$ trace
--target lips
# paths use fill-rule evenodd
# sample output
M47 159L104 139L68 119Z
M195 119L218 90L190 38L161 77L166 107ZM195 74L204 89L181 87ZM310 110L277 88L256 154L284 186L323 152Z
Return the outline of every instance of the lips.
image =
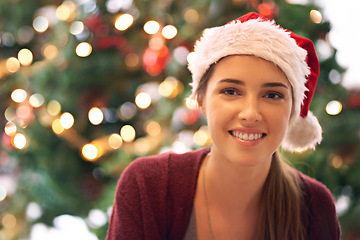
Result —
M266 136L266 134L264 133L256 133L248 132L234 131L229 131L229 133L233 136L242 140L249 141L254 141Z

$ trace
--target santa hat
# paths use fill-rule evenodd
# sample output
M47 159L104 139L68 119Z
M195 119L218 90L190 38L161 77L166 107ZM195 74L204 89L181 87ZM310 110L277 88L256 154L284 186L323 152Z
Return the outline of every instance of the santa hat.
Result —
M259 57L274 63L284 72L292 86L293 96L293 107L292 114L288 128L282 144L282 148L291 151L305 150L309 148L314 149L317 144L321 142L322 138L322 129L317 119L309 110L309 106L313 96L319 74L319 62L315 50L313 42L290 31L282 28L266 18L256 13L249 13L235 20L234 20L223 26L210 28L205 30L200 40L195 44L193 57L188 67L192 75L193 82L191 84L193 92L191 97L195 98L195 95L201 78L212 64L229 55L251 55Z

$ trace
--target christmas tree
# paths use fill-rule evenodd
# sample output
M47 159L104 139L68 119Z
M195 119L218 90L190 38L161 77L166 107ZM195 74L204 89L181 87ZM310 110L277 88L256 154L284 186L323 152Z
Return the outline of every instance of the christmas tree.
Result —
M186 66L190 60L193 44L200 36L203 29L223 24L250 11L256 11L298 34L312 39L318 49L321 67L321 73L311 109L318 117L324 131L322 144L314 151L299 152L295 154L284 153L297 168L327 185L335 197L343 231L344 239L355 239L360 236L360 182L357 178L360 174L360 126L358 122L360 110L360 93L343 88L340 84L344 70L336 61L336 51L327 39L331 24L322 17L321 10L312 0L302 4L295 4L289 0L231 0L161 1L117 0L97 1L93 0L39 1L3 0L0 4L0 138L0 239L27 239L41 229L59 228L62 221L59 216L74 216L70 222L84 218L85 228L96 234L99 239L104 239L113 200L116 183L124 168L137 157L167 151L181 152L212 145L204 120L193 102L184 99L190 95L191 76Z

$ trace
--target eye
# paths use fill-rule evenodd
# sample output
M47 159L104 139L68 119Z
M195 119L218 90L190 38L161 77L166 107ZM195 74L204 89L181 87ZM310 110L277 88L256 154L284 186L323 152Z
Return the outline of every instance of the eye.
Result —
M277 100L279 99L283 99L285 97L281 94L276 92L273 92L266 94L265 97L266 98Z
M230 96L236 95L240 95L239 91L235 89L229 88L228 89L224 89L219 92L222 94L224 94Z

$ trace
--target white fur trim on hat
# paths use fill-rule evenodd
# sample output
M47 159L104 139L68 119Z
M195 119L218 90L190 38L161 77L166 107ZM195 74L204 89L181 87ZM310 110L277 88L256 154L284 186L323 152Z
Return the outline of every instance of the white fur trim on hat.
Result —
M322 138L322 129L317 119L310 110L306 118L302 118L304 117L299 117L295 119L290 124L288 128L285 136L281 145L285 149L291 151L302 151L308 149L315 149L315 146L321 142Z

